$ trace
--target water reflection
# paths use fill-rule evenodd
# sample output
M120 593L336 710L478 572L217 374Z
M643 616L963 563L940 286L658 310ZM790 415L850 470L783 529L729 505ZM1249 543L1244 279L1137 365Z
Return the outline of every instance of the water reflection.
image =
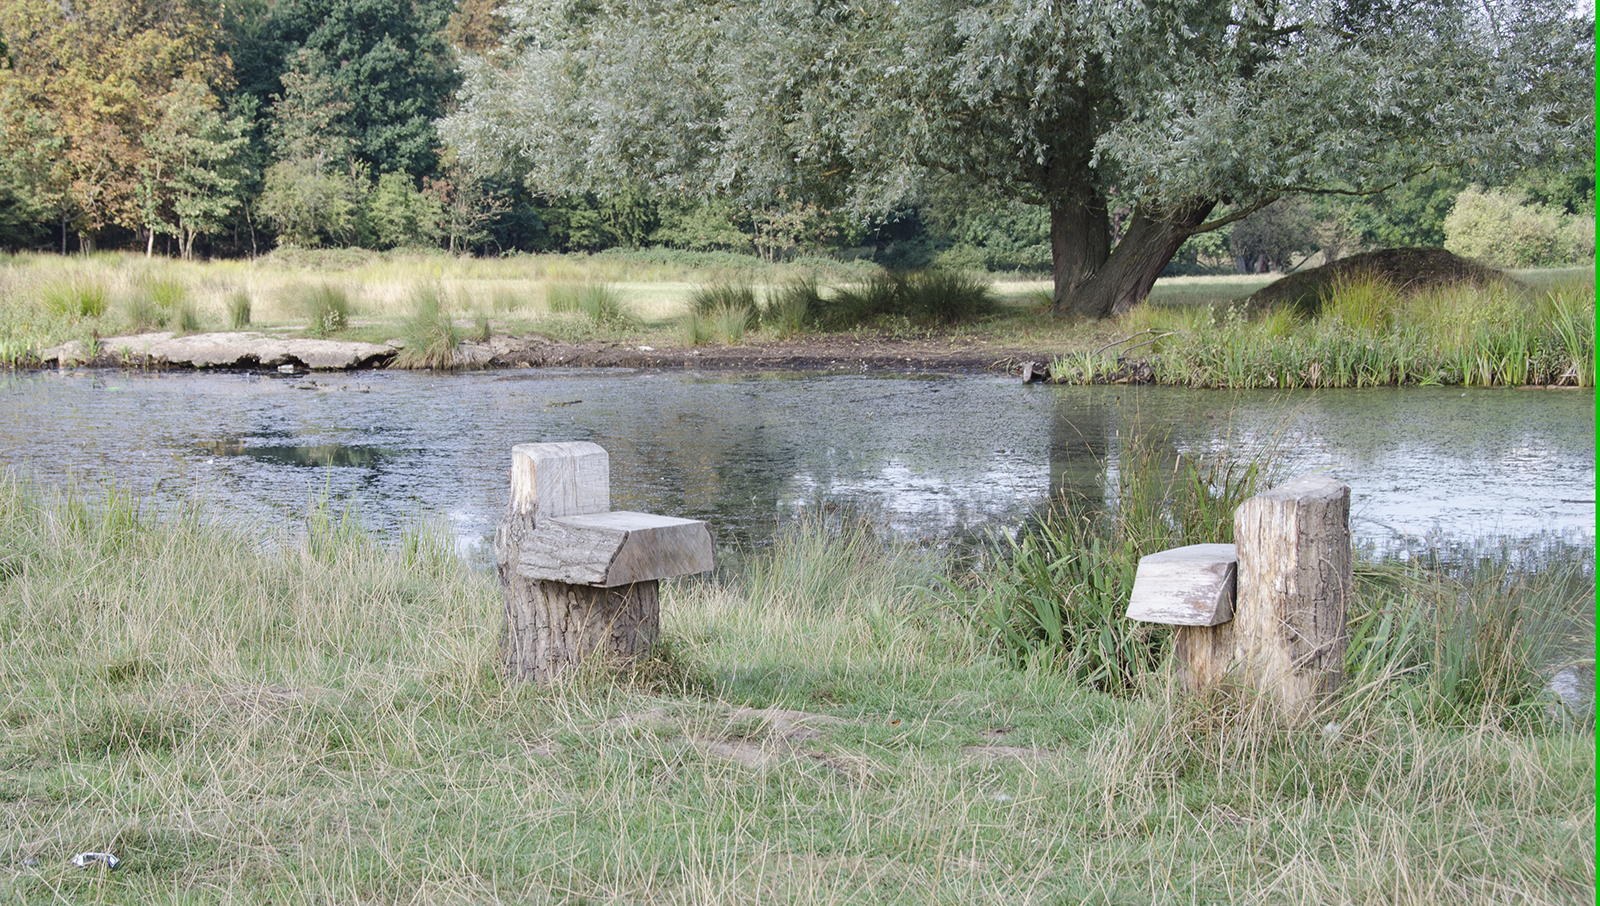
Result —
M264 464L316 468L327 467L380 469L391 456L391 452L379 447L339 444L335 443L311 445L252 445L246 439L231 438L223 440L203 441L196 445L196 450L213 455L244 456Z

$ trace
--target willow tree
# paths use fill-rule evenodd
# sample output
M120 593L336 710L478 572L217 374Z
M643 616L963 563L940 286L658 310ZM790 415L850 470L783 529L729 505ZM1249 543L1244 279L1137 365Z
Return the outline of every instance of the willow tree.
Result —
M1442 165L1493 178L1519 163L1593 147L1593 26L1564 3L1535 0L1410 4L1380 0L1151 0L964 2L960 0L514 0L504 12L511 26L500 50L468 61L458 109L441 131L477 167L516 171L538 192L608 191L625 186L762 201L785 191L870 213L913 203L932 179L1049 208L1057 310L1101 318L1137 304L1186 237L1221 227L1289 194L1375 192Z

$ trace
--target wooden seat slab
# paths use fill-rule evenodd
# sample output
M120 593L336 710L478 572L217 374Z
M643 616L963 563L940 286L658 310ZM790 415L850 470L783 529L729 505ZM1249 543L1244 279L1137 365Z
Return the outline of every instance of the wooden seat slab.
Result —
M1127 614L1129 619L1180 626L1213 626L1228 622L1233 618L1237 564L1236 545L1214 543L1192 545L1170 549L1142 557L1138 565Z
M708 526L702 521L628 511L617 511L540 519L534 531L522 539L516 571L527 578L609 587L703 572L714 568L714 547Z

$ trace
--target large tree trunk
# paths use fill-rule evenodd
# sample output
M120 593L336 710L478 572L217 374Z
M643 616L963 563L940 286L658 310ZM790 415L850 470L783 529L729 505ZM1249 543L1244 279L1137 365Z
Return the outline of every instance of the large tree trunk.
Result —
M1217 202L1203 199L1185 206L1164 217L1152 217L1141 209L1135 212L1122 238L1101 267L1063 297L1058 269L1055 310L1059 314L1071 313L1078 316L1098 319L1124 313L1147 297L1155 281L1181 245L1206 219Z
M1107 206L1103 197L1091 189L1084 188L1052 202L1050 206L1051 228L1050 232L1054 282L1053 307L1060 312L1082 285L1104 265L1110 253L1110 224Z

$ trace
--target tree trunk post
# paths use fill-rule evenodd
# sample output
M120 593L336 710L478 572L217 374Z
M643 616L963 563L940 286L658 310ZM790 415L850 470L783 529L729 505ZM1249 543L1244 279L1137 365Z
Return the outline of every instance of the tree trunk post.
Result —
M1343 679L1343 660L1348 641L1345 610L1353 588L1353 560L1348 522L1350 493L1348 486L1327 476L1313 475L1302 477L1246 500L1234 513L1234 531L1238 557L1238 598L1233 629L1235 653L1246 683L1268 694L1287 712L1300 712L1339 687Z
M609 511L609 457L604 449L592 443L521 444L513 448L510 500L496 532L495 547L498 572L504 594L505 626L503 654L508 676L548 683L581 664L596 659L610 666L626 667L648 652L659 634L659 578L705 571L714 566L712 539L704 522L638 513Z

